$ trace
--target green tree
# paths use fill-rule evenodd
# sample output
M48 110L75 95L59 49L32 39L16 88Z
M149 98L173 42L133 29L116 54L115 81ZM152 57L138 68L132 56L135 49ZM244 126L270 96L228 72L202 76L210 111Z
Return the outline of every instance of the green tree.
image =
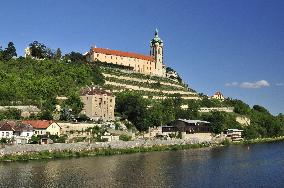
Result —
M123 92L124 93L119 93L116 98L116 111L122 115L127 117L127 119L133 123L139 131L148 129L147 121L144 119L146 115L147 105L146 101L139 95L131 93Z
M15 57L17 56L16 49L13 42L9 42L8 45L8 47L2 52L2 54L3 52L2 57L4 61L8 61L14 57Z
M73 52L73 51L70 53L65 55L64 58L67 62L74 63L83 63L85 62L85 58L82 54L78 52Z
M55 53L54 58L58 60L61 59L62 55L61 49L59 48L58 47Z
M84 106L84 104L81 100L80 96L78 94L74 93L72 95L68 96L68 99L64 102L64 106L67 107L72 110L72 114L76 116L78 116L78 115L82 110Z
M44 44L37 41L35 41L29 44L29 45L31 52L31 56L36 58L39 59L43 59L47 57L47 53L48 49L47 48Z

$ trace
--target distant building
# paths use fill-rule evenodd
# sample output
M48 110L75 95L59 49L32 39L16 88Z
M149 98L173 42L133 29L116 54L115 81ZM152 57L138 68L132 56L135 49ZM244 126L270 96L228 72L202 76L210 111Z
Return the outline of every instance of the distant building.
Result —
M88 87L81 90L81 99L84 104L84 106L81 113L87 115L90 119L94 120L98 120L100 119L104 121L112 121L116 118L114 116L115 100L115 96L111 93L104 90L100 88L94 87Z
M8 121L1 121L0 124L0 138L12 139L13 138L14 143L17 144L27 144L31 138L33 134L33 129L30 125L21 123L22 122Z
M178 77L178 75L176 71L168 71L170 72L166 72L166 77L169 78L173 78L177 79Z
M10 123L12 122L5 121L1 121L0 124L0 138L11 139L13 137L14 129L12 124Z
M230 113L234 112L234 107L201 107L198 111L202 113L212 112L214 111L225 112Z
M94 62L99 61L103 63L108 63L113 64L120 65L131 68L135 71L144 74L150 75L154 75L164 77L166 76L166 72L165 67L163 60L163 41L159 38L157 28L155 32L155 36L150 42L150 55L144 55L135 53L119 51L117 50L112 50L104 48L99 48L93 47L86 55L87 61Z
M33 128L32 126L28 124L24 124L20 122L19 123L18 121L14 127L14 132L15 140L16 144L27 144L33 135Z
M232 141L239 141L243 140L242 135L243 130L235 129L227 129L229 130L225 131L225 133L227 136L227 137L231 138Z
M173 134L177 136L180 134L182 139L196 139L204 141L208 141L211 140L212 136L212 129L210 125L210 122L198 120L190 120L182 119L178 119L171 122L164 126L162 126L162 134L164 135L168 135Z
M55 122L51 120L23 120L22 123L31 125L33 128L34 135L38 136L39 135L58 135L58 137L61 133L61 127Z
M219 90L218 92L217 92L211 97L212 99L223 100L225 99L223 95Z
M24 56L25 58L30 57L31 57L31 49L32 48L28 47L26 49L25 47L25 52Z

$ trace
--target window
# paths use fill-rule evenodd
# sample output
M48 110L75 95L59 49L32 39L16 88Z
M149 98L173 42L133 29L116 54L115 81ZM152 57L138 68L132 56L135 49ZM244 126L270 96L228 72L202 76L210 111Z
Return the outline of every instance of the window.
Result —
M99 54L97 54L97 57L99 57Z
M9 137L9 132L6 132L6 136Z
M106 104L106 101L104 101L104 104Z
M28 138L29 137L29 133L27 133Z
M112 99L110 99L110 102L112 102Z
M2 132L2 136L4 136L4 132Z

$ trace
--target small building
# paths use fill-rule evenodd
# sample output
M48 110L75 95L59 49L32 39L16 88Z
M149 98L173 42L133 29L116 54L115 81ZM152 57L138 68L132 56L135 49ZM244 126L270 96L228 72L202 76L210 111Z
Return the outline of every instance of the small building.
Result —
M212 136L212 130L210 125L210 122L198 120L193 120L179 119L171 122L164 126L162 126L162 134L165 135L169 135L167 136L173 135L178 136L180 133L181 138L184 139L198 139L203 141L207 141L211 140Z
M105 132L104 135L101 136L101 139L103 139L107 141L108 142L114 141L118 141L119 139L119 135L115 135L108 132Z
M167 72L166 73L166 77L168 78L172 78L177 79L178 77L178 75L176 71L169 71Z
M43 137L40 139L40 143L38 143L42 145L47 144L53 144L53 140L47 137Z
M223 95L219 90L218 92L217 92L211 97L212 99L223 100L225 99Z
M33 128L32 126L28 124L25 124L18 122L14 125L14 137L16 144L27 144L33 135Z
M23 120L22 123L31 125L33 128L34 135L58 135L58 137L61 133L61 127L55 122L51 120Z
M104 90L100 88L93 86L94 87L89 87L82 89L81 94L81 99L84 104L84 106L81 113L87 115L90 119L94 120L113 121L115 120L114 114L115 102L115 96L110 92Z
M229 130L225 131L225 133L227 136L227 137L231 138L232 141L239 141L243 140L242 135L243 130L237 129L227 129Z
M13 124L12 126L11 122L5 121L1 121L0 124L0 139L5 138L5 139L9 139L13 138L14 134L13 136L14 131Z

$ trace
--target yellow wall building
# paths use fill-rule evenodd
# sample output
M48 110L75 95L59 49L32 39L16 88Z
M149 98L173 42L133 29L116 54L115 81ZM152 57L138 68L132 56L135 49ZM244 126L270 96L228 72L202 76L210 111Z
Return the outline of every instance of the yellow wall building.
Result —
M90 119L94 120L98 120L100 119L104 121L113 121L115 117L114 116L115 100L115 96L110 93L99 88L93 87L88 87L90 88L86 88L81 91L81 99L84 104L84 106L81 113L87 115Z
M132 68L136 72L149 75L154 75L164 77L166 76L165 66L163 62L163 41L159 38L157 28L155 32L155 36L150 42L150 55L144 55L135 53L119 51L120 50L113 50L102 48L91 48L90 52L87 53L87 61L94 62L99 61L105 63L115 64L124 66Z

